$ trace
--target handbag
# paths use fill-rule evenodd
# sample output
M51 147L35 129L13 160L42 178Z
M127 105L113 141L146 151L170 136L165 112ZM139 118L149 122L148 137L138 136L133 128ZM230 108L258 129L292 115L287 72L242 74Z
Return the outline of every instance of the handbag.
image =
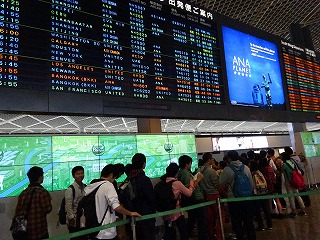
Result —
M18 240L27 239L27 219L25 216L21 215L17 216L15 216L12 220L12 225L11 223L10 231L12 232L12 236L14 240Z
M31 195L26 211L25 215L21 215L15 216L14 217L12 220L12 225L11 223L10 231L12 232L12 236L14 240L26 240L27 238L27 223L28 215L32 200L35 189L34 189L31 194Z

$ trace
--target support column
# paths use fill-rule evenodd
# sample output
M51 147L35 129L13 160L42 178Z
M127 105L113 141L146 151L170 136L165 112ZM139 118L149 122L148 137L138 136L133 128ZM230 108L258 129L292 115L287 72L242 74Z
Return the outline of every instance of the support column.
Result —
M162 133L161 125L161 121L160 119L148 118L137 118L138 133Z
M291 145L294 152L297 152L297 154L302 153L304 153L304 149L303 146L300 132L307 132L306 123L288 123L288 129L290 137Z
M288 123L288 128L290 136L291 143L293 150L297 155L301 154L305 156L306 155L305 153L301 135L301 132L305 132L307 131L306 124L304 123ZM313 156L306 161L301 163L305 172L304 179L305 177L305 182L308 186L310 188L315 187L313 188L318 188L317 185L317 178L320 179L316 176L317 170L320 166L318 163L318 161L314 161L314 160Z

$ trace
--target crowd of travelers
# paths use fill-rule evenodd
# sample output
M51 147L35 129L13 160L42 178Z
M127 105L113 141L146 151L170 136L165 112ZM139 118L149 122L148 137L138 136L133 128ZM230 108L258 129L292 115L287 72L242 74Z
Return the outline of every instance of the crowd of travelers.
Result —
M187 155L180 156L177 163L172 162L166 168L166 173L159 179L169 187L174 201L174 209L210 201L214 203L183 212L177 212L162 217L164 228L163 240L186 240L192 237L197 227L197 239L202 240L222 240L221 223L231 222L234 239L243 240L256 240L256 231L273 230L272 217L283 218L287 217L294 218L299 214L306 216L305 203L300 196L268 199L233 201L221 205L220 212L216 200L220 198L249 197L256 195L262 195L296 193L302 190L294 186L291 181L294 170L302 174L304 173L300 158L293 154L291 147L286 147L284 152L276 158L274 149L263 150L258 153L251 151L239 155L237 151L232 150L218 163L210 152L203 154L201 159L194 163L192 158ZM132 157L131 164L108 164L103 168L99 179L92 180L88 186L83 183L85 169L81 166L77 166L72 169L72 174L74 181L65 192L65 198L66 224L70 233L82 230L86 220L79 216L78 204L80 205L83 198L94 192L95 214L98 222L103 225L124 219L128 216L140 218L146 215L156 213L158 209L155 188L150 178L145 174L146 158L144 154L138 153ZM32 167L27 174L30 184L19 196L15 216L24 215L26 210L25 206L29 205L28 214L27 239L33 240L49 238L46 215L52 211L51 198L49 193L41 185L43 181L43 169L39 167ZM77 240L86 239L101 239L124 240L132 239L131 227L122 225L101 230L92 235L85 235L72 238ZM136 222L135 231L137 240L151 240L156 239L156 218L152 218ZM122 183L116 182L124 173L127 179ZM132 195L124 195L125 189ZM192 164L197 164L193 168Z

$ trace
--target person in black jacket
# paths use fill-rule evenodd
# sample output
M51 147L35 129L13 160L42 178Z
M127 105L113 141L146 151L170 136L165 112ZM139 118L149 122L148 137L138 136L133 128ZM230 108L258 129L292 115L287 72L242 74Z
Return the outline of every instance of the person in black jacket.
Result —
M153 188L150 178L145 175L144 169L146 165L146 158L144 154L140 153L136 153L132 158L132 168L128 174L128 180L133 181L136 189L136 195L137 195L132 203L134 209L138 211L143 215L152 214L156 212L156 208L155 199ZM143 221L138 221L136 224L136 232L137 240L155 240L155 219L148 219Z

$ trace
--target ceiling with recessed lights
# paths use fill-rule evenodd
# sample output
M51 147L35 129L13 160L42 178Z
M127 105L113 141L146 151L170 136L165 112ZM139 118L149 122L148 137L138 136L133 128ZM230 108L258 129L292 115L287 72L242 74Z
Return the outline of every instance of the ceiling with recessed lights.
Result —
M301 27L307 27L310 31L311 36L315 50L320 51L320 0L240 0L236 1L232 0L190 0L188 1L234 19L249 25L281 37L288 40L290 39L290 25L293 23L299 23Z
M72 116L50 115L11 114L0 114L0 134L4 135L11 134L15 135L24 134L111 134L129 134L138 132L137 118L91 116ZM167 119L161 119L161 128L163 133L193 133L197 135L205 134L216 135L247 134L288 134L288 124L284 122L264 122L232 121L202 120ZM320 123L306 123L306 130L311 131L316 131L320 130Z

